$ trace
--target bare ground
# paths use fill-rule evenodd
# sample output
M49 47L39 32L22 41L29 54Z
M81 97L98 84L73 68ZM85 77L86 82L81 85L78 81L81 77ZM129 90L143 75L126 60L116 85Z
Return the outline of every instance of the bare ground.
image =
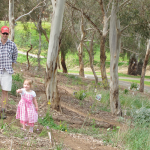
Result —
M89 136L81 134L69 133L64 131L60 131L52 129L47 129L46 133L47 132L52 133L52 140L53 145L50 144L50 140L48 136L41 137L39 136L42 131L45 128L38 123L36 123L33 134L26 132L21 131L21 127L19 121L15 119L16 108L16 104L20 101L20 97L11 95L10 96L9 100L14 99L12 100L16 102L15 105L11 104L8 105L8 109L7 114L8 116L6 120L4 120L5 126L6 129L0 129L0 149L10 150L21 150L19 149L28 150L47 150L53 148L51 147L56 147L61 144L64 150L115 150L119 148L113 147L108 145L106 146L103 142L103 138L99 139ZM73 92L82 89L87 89L91 82L91 80L86 79L82 78L83 83L84 82L88 84L84 85L77 85L71 86L71 80L67 78L64 74L58 73L58 84L61 101L61 106L62 112L58 112L51 110L52 115L55 122L59 124L61 121L65 121L70 128L87 128L92 125L92 120L95 120L95 127L100 129L100 131L105 132L109 128L113 128L114 126L118 126L125 127L126 125L117 121L118 118L116 116L112 116L110 112L106 112L99 110L93 114L89 111L90 105L91 107L94 101L92 98L85 99L84 105L81 105L79 100L74 97ZM37 95L38 102L39 108L39 117L44 117L47 111L48 107L45 95L44 86L44 76L45 70L43 69L37 72L33 66L28 72L24 64L18 64L15 68L15 73L21 73L24 78L30 78L34 80L34 89ZM101 105L99 102L97 105ZM13 127L16 126L16 129Z

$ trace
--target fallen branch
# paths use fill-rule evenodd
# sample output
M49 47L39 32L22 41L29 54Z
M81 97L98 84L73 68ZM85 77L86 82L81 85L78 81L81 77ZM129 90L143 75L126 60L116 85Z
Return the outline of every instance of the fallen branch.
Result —
M28 65L27 70L29 70L30 64L28 56L29 51L33 50L32 49L32 44L30 48L27 52L27 59Z

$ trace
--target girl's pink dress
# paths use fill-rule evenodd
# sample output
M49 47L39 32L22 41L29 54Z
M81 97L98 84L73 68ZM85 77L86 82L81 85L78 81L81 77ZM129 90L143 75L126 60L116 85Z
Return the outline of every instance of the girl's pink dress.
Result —
M28 92L24 89L22 89L21 98L21 100L20 100L17 108L16 119L19 119L22 124L28 124L30 126L34 126L34 123L37 122L38 118L38 114L33 103L33 98L36 97L36 93L34 91Z

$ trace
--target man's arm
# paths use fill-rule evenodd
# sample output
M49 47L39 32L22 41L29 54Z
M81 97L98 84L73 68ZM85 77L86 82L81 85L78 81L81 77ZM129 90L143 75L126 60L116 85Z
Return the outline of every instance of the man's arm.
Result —
M15 44L12 56L12 67L14 66L14 62L15 64L17 59L18 53L18 51L16 46Z

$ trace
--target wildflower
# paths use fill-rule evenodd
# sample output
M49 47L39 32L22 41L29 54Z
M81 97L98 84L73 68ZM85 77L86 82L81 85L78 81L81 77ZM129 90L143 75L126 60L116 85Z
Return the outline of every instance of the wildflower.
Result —
M91 106L90 107L91 109Z
M42 119L44 119L43 116Z
M48 101L48 105L51 105L51 103L52 102Z
M28 137L25 137L25 139L28 139Z
M81 95L86 96L86 94L84 93Z
M46 126L47 129L49 129L49 126Z
M64 131L67 132L67 130Z
M39 129L36 130L39 131Z

